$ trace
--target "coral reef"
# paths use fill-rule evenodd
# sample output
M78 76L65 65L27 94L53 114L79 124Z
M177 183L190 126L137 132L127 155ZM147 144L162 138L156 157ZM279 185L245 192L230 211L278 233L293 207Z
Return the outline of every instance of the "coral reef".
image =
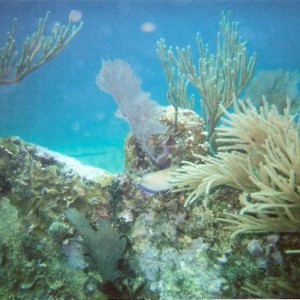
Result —
M221 266L209 259L207 253L210 245L203 242L203 238L192 239L184 238L178 239L176 228L181 222L184 222L184 214L175 216L173 220L165 215L160 216L153 212L149 212L140 215L137 219L132 230L131 237L133 244L133 249L136 253L136 268L140 270L141 276L145 277L150 298L157 294L159 299L177 299L214 298L219 297L222 293L222 287L225 282L220 273Z
M196 200L203 198L206 208L221 205L215 201L214 192L218 188L226 186L232 187L241 192L239 197L233 197L232 208L224 210L221 217L216 218L220 221L226 222L233 238L241 234L262 233L266 234L273 233L280 234L272 244L268 239L252 242L246 246L248 251L252 256L265 254L264 263L260 266L265 269L266 277L262 278L262 282L252 279L259 284L256 286L250 283L251 279L247 279L244 290L253 295L262 296L261 290L268 289L268 297L296 297L296 283L299 278L295 268L299 263L295 257L289 257L288 254L296 254L299 247L299 214L300 210L299 179L300 148L299 139L299 123L294 122L294 118L289 112L289 102L282 115L273 104L270 108L266 101L258 110L250 101L236 101L234 105L234 112L226 112L226 117L223 121L225 125L217 129L218 134L219 152L215 157L196 155L203 163L197 163L187 162L176 171L172 180L176 187L173 191L191 191L184 205L190 205ZM287 273L292 271L295 277L289 277ZM264 250L259 246L260 242L264 245ZM289 240L290 244L286 244L283 240Z
M194 112L190 110L178 108L177 121L177 129L173 125L175 120L174 107L172 106L167 106L162 109L162 114L160 120L169 130L162 136L151 137L150 141L154 140L153 143L157 143L156 139L160 140L163 139L167 140L168 155L158 165L152 161L150 157L144 152L142 150L134 135L129 135L126 141L125 151L126 155L126 172L134 171L135 173L139 173L147 171L151 171L159 169L163 169L171 165L176 166L185 160L196 161L193 152L200 153L204 155L208 153L209 146L207 142L205 142L206 137L206 133L204 130L204 121Z
M87 299L87 293L86 285L93 279L97 282L102 281L93 275L67 267L61 248L75 233L69 225L62 211L71 206L84 211L94 220L98 220L99 216L107 218L110 213L108 186L114 180L114 176L101 170L82 166L76 161L34 145L27 144L18 138L1 139L0 143L1 195L1 220L0 224L1 240L0 252L1 262L1 278L0 299L19 298L26 299L42 299L47 289L49 297L60 298ZM97 287L89 299L105 299L104 294Z
M33 145L28 144L17 138L0 139L0 168L1 172L0 189L0 231L1 285L0 294L1 298L17 297L27 299L40 299L47 289L49 297L65 299L147 298L155 299L228 298L268 297L277 298L298 296L296 285L299 275L299 262L297 250L300 246L300 240L297 232L287 233L274 230L274 234L259 234L254 231L246 236L237 235L235 239L220 220L225 218L224 212L237 212L243 209L243 202L239 201L239 189L220 186L210 191L210 201L206 208L201 205L191 205L185 208L186 192L168 193L158 193L150 197L141 191L132 174L141 175L143 170L155 171L158 167L141 149L139 143L132 135L128 137L126 152L128 162L125 174L112 175L102 170L82 166L75 160ZM192 160L195 164L201 163L193 155L193 148L202 153L201 159L206 158L207 148L201 119L192 111L179 109L177 133L171 132L176 138L170 149L172 155L170 159L175 166L180 159ZM242 105L242 110L227 117L245 121L244 112L251 121L250 116L269 116L268 121L284 129L282 121L290 119L265 109L258 112ZM160 121L167 125L174 121L174 106L168 106ZM104 260L106 251L112 259L107 275L102 268L110 262ZM107 226L98 227L100 220L106 220ZM126 250L120 236L128 240ZM74 213L66 217L65 211ZM223 144L224 149L233 145ZM289 121L290 134L293 126ZM239 147L246 147L241 142ZM286 209L287 217L291 214Z
M178 190L193 190L185 204L190 204L203 194L209 195L211 189L221 185L227 185L243 191L243 203L244 207L241 212L242 216L235 216L236 221L231 221L236 228L235 234L242 232L299 232L300 224L299 220L300 206L300 175L299 171L300 163L300 151L299 124L294 123L293 117L289 112L289 106L285 110L284 115L280 115L275 106L269 107L266 102L257 110L249 101L245 103L236 101L234 107L234 113L226 113L228 119L224 119L224 123L230 126L223 126L218 129L219 154L215 157L207 157L196 155L206 164L189 163L181 167L173 180Z
M219 93L207 107L213 107L211 124L206 124L195 112L182 108L178 97L173 99L170 106L160 108L140 89L140 81L133 73L129 65L122 61L105 62L97 81L100 87L114 96L126 120L131 124L132 134L128 135L125 146L126 168L123 174L113 175L99 169L83 166L76 160L23 141L16 137L0 139L0 299L174 299L245 298L259 297L270 298L299 298L300 294L297 286L300 276L299 195L300 161L299 125L289 113L289 105L282 115L275 106L269 106L266 102L258 109L249 101L238 101L228 96L228 91L242 91L252 75L256 58L246 59L246 50L237 33L237 23L228 22L227 17L223 14L221 24L224 42L219 41L218 48L223 54L218 77L208 81L217 61L208 53L201 40L197 40L204 55L201 66L210 66L202 79L194 74L185 74L187 80L199 79L198 84L214 84ZM173 172L168 183L176 187L170 192L158 189L150 195L140 188L141 178L149 172L153 177L169 167ZM208 137L213 137L216 123L224 113L223 126L217 129L218 154L209 151ZM226 77L232 66L224 63L236 55L242 60L232 62L239 75L238 82ZM154 114L148 128L138 128L146 119L139 108L144 105ZM177 52L186 67L191 66L188 49ZM185 77L181 77L178 89L170 92L185 95ZM237 46L232 53L227 48L228 44ZM234 111L225 111L234 102ZM127 106L131 99L135 104L131 107ZM198 86L202 94L206 88ZM195 200L206 200L203 205ZM122 85L127 79L126 90Z

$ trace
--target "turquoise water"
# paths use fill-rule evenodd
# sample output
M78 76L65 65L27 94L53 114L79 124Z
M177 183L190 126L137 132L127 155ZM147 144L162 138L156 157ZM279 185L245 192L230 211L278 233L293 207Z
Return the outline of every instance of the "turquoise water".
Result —
M212 51L215 43L221 11L232 10L232 19L240 22L240 33L243 39L248 40L248 53L256 52L258 56L257 71L283 68L289 70L300 69L300 43L298 31L300 27L300 1L139 1L9 1L1 0L0 5L0 27L1 45L4 41L4 35L10 30L14 17L18 18L16 38L20 50L25 37L33 33L37 27L38 19L50 11L49 20L45 29L50 31L55 22L67 24L71 9L76 11L84 24L80 32L60 55L27 77L18 84L0 87L0 136L19 136L29 142L38 144L67 155L75 157L86 164L104 168L112 172L121 172L124 168L124 141L129 131L128 125L122 120L114 116L117 106L111 97L98 89L95 79L101 67L102 59L121 59L130 63L134 71L142 80L143 90L151 93L153 99L163 105L167 105L166 96L167 85L156 51L156 41L163 36L169 45L184 47L189 44L196 49L195 36L198 31L203 40L209 44Z

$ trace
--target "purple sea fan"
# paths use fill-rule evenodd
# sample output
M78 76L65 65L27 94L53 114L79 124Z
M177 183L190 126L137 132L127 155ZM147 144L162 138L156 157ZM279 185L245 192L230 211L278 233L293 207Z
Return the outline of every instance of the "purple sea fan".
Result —
M130 125L132 131L142 148L156 163L162 158L166 157L167 150L166 146L160 145L162 149L161 153L156 153L156 147L150 147L148 144L150 137L154 135L165 134L168 128L159 122L162 112L162 107L154 101L150 99L150 94L142 91L140 78L136 77L130 65L122 60L102 61L102 67L96 79L96 83L101 90L113 96L114 99L118 106L119 110L118 116L124 118Z

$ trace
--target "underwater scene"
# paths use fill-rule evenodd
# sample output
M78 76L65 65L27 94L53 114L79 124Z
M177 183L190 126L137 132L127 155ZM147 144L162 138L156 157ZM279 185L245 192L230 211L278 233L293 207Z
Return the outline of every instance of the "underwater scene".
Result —
M222 299L265 299L300 298L300 57L300 1L292 0L241 1L209 0L118 0L51 0L1 0L0 6L0 300L57 300L152 299L173 300Z

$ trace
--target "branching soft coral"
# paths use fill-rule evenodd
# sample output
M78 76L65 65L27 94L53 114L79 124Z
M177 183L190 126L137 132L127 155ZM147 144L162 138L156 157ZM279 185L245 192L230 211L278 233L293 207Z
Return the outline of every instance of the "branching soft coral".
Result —
M169 85L168 94L168 99L174 106L193 107L194 97L188 98L187 91L189 84L193 85L195 89L201 97L201 106L204 110L204 117L208 131L207 138L214 150L214 137L215 129L223 113L221 106L228 108L232 106L233 102L232 94L234 94L239 97L252 79L256 64L256 54L254 53L249 57L247 53L246 42L242 40L238 30L238 22L232 22L230 12L226 13L222 12L220 24L220 31L217 35L216 53L213 55L198 33L196 39L199 55L195 62L191 46L181 49L176 46L176 53L174 53L171 46L168 50L164 39L159 40L157 50Z
M261 232L265 231L288 232L300 232L300 152L299 123L296 124L287 107L281 116L275 106L269 107L266 101L258 110L248 101L235 101L233 113L226 112L226 118L222 119L225 125L218 129L219 154L215 157L205 157L196 155L205 164L194 164L187 162L179 169L174 176L173 182L175 186L175 191L188 190L192 191L185 204L189 205L195 201L202 195L207 197L212 188L223 185L234 187L244 192L242 204L246 206L241 210L240 215L231 215L234 220L225 220L234 226L235 234L242 232Z
M0 86L18 83L30 74L60 54L63 50L77 34L80 30L83 24L82 22L77 25L73 25L70 19L67 25L63 25L56 23L53 27L50 34L46 35L45 30L50 12L47 12L45 17L39 21L37 30L29 37L27 37L23 44L23 48L21 51L17 51L16 46L16 18L14 21L11 31L6 34L6 40L4 45L0 49Z

